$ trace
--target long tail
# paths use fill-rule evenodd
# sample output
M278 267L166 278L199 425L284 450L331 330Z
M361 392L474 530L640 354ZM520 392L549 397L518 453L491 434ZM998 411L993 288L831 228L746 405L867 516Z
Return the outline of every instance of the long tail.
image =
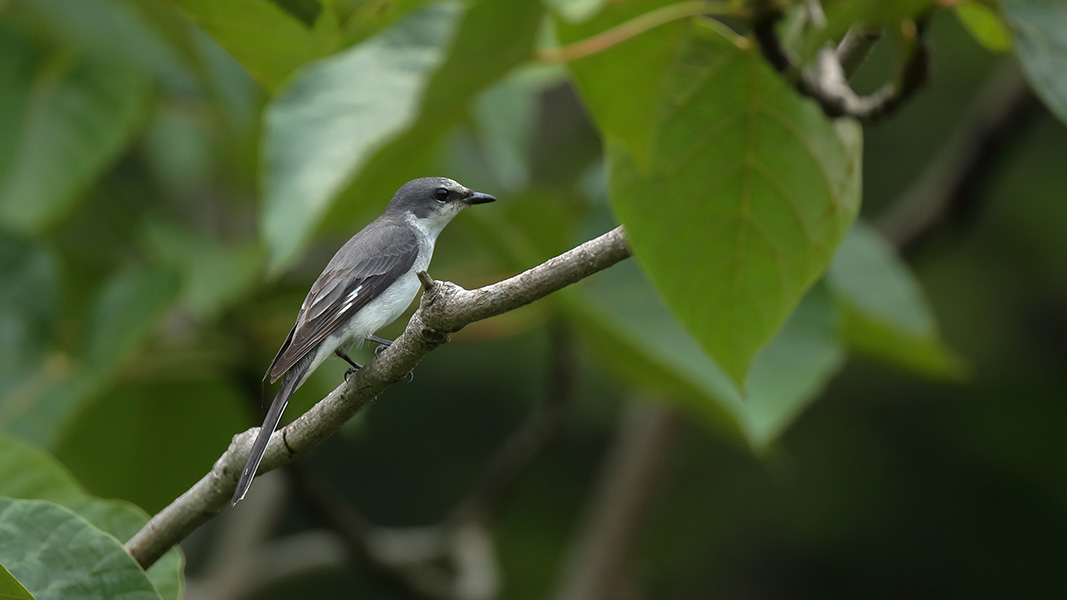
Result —
M307 360L301 360L286 374L251 448L247 461L238 481L237 486L231 500L231 506L235 505L246 495L265 452L267 446L272 435L279 423L283 412L290 398L302 382L309 363Z

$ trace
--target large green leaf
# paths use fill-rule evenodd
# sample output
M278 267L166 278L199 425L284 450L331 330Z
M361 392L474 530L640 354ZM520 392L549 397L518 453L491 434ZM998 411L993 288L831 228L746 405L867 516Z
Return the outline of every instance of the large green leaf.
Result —
M145 526L149 519L149 515L139 507L133 504L119 500L107 500L84 496L58 503L70 509L95 527L122 542L131 538ZM169 550L147 570L146 574L155 589L164 600L180 600L184 586L184 566L185 560L180 548L176 546Z
M1023 67L1025 75L1037 94L1049 108L1062 122L1067 123L1067 8L1059 0L1004 0L1001 5L1005 17L1013 32L1015 51Z
M0 563L0 599L9 600L34 600L33 595L29 593L13 575Z
M159 600L161 596L143 571L114 537L98 529L68 509L46 501L0 498L0 562L39 600L81 600L87 598L122 598L128 600Z
M14 438L0 435L0 496L19 499L47 500L66 506L96 527L120 540L128 539L148 521L148 515L138 507L121 501L90 498L70 473L51 456ZM182 575L184 560L179 548L175 547L149 569L148 575L156 589L168 600L180 598L183 581Z
M314 24L309 27L296 16L284 10L279 4L265 0L176 0L182 9L221 46L230 52L269 93L277 90L294 71L309 61L328 55L339 47L340 37L337 24L331 17L329 11L320 12Z
M336 195L372 152L413 122L428 79L443 60L460 13L456 4L437 4L414 13L390 29L346 51L316 63L303 71L267 110L264 140L265 208L261 225L274 268L291 259L308 239Z
M856 123L845 120L830 123L814 103L800 98L765 64L756 48L704 22L697 22L673 64L647 166L618 143L607 143L612 203L629 236L637 259L670 309L735 382L742 382L757 351L773 337L810 285L821 275L859 210L861 134Z
M940 339L935 320L928 306L918 283L890 246L874 230L862 223L857 223L842 244L827 273L827 281L841 313L844 337L852 350L928 376L960 377L963 368L961 362L947 350Z
M0 163L0 225L27 232L39 232L68 211L86 187L110 165L133 137L148 105L150 85L138 70L81 56L66 49L37 50L30 42L5 27L0 26L0 100Z

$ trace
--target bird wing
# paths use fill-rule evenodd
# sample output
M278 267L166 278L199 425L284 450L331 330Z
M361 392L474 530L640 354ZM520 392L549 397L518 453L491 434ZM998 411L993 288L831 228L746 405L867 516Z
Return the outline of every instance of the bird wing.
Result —
M301 307L295 325L271 365L269 372L272 384L304 356L330 335L339 329L350 318L411 269L418 254L418 241L411 229L397 224L380 224L375 227L368 227L355 236L339 250L313 285Z

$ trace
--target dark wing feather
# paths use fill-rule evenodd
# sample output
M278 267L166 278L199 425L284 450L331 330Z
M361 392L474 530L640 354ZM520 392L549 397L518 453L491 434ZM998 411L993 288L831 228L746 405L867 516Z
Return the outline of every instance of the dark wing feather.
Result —
M411 268L418 254L418 242L414 233L408 228L396 223L385 223L378 221L355 236L339 250L313 285L300 310L295 326L270 367L271 382L275 381L374 298L378 296ZM348 302L350 295L358 288L358 294Z

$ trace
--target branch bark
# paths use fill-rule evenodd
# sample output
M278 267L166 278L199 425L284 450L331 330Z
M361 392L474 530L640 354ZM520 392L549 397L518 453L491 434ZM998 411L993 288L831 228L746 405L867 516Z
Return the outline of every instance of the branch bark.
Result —
M449 282L434 282L421 298L420 307L411 318L403 334L387 349L304 414L272 435L260 468L260 474L278 468L323 442L354 415L392 385L406 378L424 356L448 340L449 335L470 323L519 308L611 266L632 255L623 230L619 227L507 280L469 291ZM170 548L223 509L234 489L257 429L252 428L234 437L227 449L204 477L154 517L126 543L127 552L145 569L153 564Z

